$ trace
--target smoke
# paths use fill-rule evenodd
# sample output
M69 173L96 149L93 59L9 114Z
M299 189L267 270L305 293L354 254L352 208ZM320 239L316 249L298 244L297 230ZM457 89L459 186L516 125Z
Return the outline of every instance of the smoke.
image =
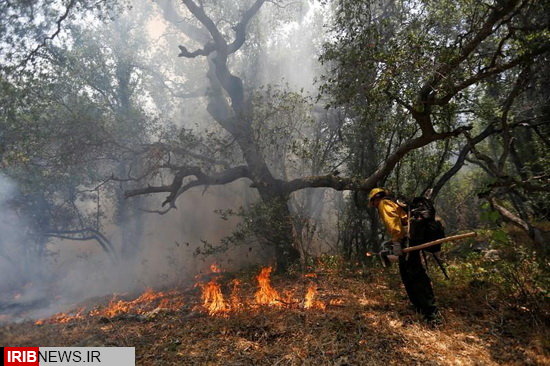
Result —
M164 197L154 196L143 200L138 204L128 204L128 215L117 220L117 204L102 197L103 216L101 231L114 244L117 256L116 262L111 259L94 240L80 241L54 239L44 242L32 235L31 221L20 216L11 201L19 194L15 182L0 174L0 315L8 314L16 318L39 318L74 307L77 303L91 297L116 293L140 291L148 287L156 288L189 283L197 273L216 262L226 271L257 263L267 264L270 255L267 251L248 243L227 253L209 258L196 257L192 254L205 242L217 245L222 238L231 234L236 227L237 219L222 220L214 210L237 209L257 200L257 195L245 179L222 187L194 188L178 199L178 208L163 216L148 214L140 215L138 206L151 209L157 208ZM310 94L316 93L315 79L321 73L317 57L322 38L325 14L318 4L306 1L297 19L281 22L274 28L270 28L281 9L267 6L259 13L258 23L264 39L262 52L257 53L259 74L253 84L288 84L292 91L304 90ZM162 70L172 93L178 92L177 86L186 81L184 90L201 94L206 83L205 66L195 67L200 60L176 59L173 53L178 37L166 47L153 47L167 27L161 14L153 13L153 19L149 24L147 41L143 39L145 51L138 58L142 63L150 62L158 71L150 76L150 83L160 80ZM171 98L170 93L157 87L157 92L145 93L138 99L160 115L160 119L198 131L213 127L203 97L183 99ZM124 44L131 41L132 33L121 32L115 40ZM156 11L147 2L132 10L143 13ZM124 242L142 249L131 255L125 253ZM77 207L84 212L91 203L83 200ZM139 19L134 13L128 13L129 19ZM107 32L117 32L117 26ZM155 89L147 84L144 89ZM172 37L168 33L162 39Z
M17 194L16 185L4 175L0 174L0 293L4 294L14 287L24 282L31 274L25 270L32 270L33 266L29 266L29 259L25 254L25 249L23 245L27 239L25 233L27 226L25 222L21 219L10 205L10 200Z
M135 256L122 255L122 232L130 229L131 225L125 222L105 227L105 234L115 245L117 260L112 260L94 240L82 241L52 239L45 243L41 254L36 250L38 246L29 221L19 215L12 202L18 197L17 184L12 180L0 174L0 321L17 321L47 317L55 313L73 309L81 302L89 298L114 294L141 292L147 288L159 289L174 286L191 284L196 274L205 270L213 263L219 263L224 270L235 270L244 265L249 265L265 261L257 247L238 248L228 255L222 255L209 258L196 257L192 255L204 240L214 244L232 232L236 224L235 220L222 220L214 210L219 209L235 208L245 204L238 194L227 194L233 190L242 191L247 183L236 182L227 187L215 187L205 192L201 189L191 190L178 201L179 209L163 216L148 214L144 216L141 239L143 246L136 242L142 248ZM153 206L158 203L158 198L152 197L145 203ZM112 215L114 210L108 209L108 214Z
M3 315L10 314L16 314L35 308L41 308L47 304L42 300L47 297L47 285L52 279L39 257L39 248L34 240L29 222L26 218L21 216L16 207L16 202L20 198L20 194L14 181L0 173L0 321Z
M306 93L311 94L317 93L316 81L322 72L322 68L318 60L326 33L324 27L329 20L331 14L329 5L315 1L306 0L294 3L290 17L273 28L274 19L281 18L281 9L275 6L267 6L258 14L261 32L266 35L266 44L261 59L261 79L264 84L277 84L286 83L291 90L298 91L302 90Z

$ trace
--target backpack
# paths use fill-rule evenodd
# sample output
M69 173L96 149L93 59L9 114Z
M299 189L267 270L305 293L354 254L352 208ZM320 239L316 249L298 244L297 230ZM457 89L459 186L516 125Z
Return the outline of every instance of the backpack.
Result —
M414 198L409 202L407 204L406 209L409 215L410 229L410 233L409 246L415 246L446 237L443 225L436 217L436 211L432 201L425 197L420 196ZM434 253L441 251L441 245L436 245L425 249L426 251Z

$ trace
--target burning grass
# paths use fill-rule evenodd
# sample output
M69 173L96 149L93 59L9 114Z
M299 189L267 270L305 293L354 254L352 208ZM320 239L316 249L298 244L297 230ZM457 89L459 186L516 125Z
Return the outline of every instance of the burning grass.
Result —
M222 287L219 282L221 277L216 276L207 283L198 282L195 286L201 288L201 294L202 304L194 309L205 312L212 316L219 316L226 317L233 313L245 311L252 311L263 306L269 306L291 308L298 307L301 301L294 296L295 291L284 290L285 296L280 296L279 292L271 285L271 279L272 267L263 267L256 277L257 287L252 301L243 297L241 293L241 281L237 279L233 279L230 283L231 291L228 301L222 291ZM303 309L325 309L326 305L320 301L314 300L317 290L315 285L310 284L305 295L303 302ZM215 265L216 271L212 270L212 274L221 273ZM311 277L306 274L304 277Z
M183 301L182 297L178 295L177 291L161 292L156 292L149 288L134 300L122 300L115 294L106 306L97 306L91 309L86 309L86 307L81 307L67 313L59 313L47 319L41 319L35 322L36 325L51 324L57 323L62 324L85 319L87 317L112 318L128 314L135 315L147 315L159 310L170 311L175 311L180 309L183 305Z
M160 293L150 290L133 300L112 299L105 307L96 308L102 316L94 315L88 311L72 313L73 318L55 322L48 321L39 326L29 323L0 327L1 344L55 346L136 346L138 365L245 365L358 364L365 365L396 364L449 365L544 364L548 362L548 329L534 324L527 315L488 304L474 292L445 292L443 287L435 285L445 319L442 327L434 329L423 324L410 308L396 275L376 274L366 277L356 275L320 274L291 279L271 276L271 271L265 270L256 278L245 275L238 278L228 279L218 272L203 280L199 286ZM162 311L155 311L164 300L179 305ZM108 312L119 308L128 313ZM134 318L121 314L142 314ZM211 314L212 307L220 310ZM258 301L259 293L263 303Z
M261 269L260 273L257 277L258 285L258 289L255 294L255 300L258 305L269 305L280 306L282 305L281 298L279 294L271 285L270 275L272 271L272 267L265 267Z
M194 287L201 290L201 303L194 306L193 311L202 312L212 316L218 316L227 317L237 312L257 310L261 306L270 306L295 308L303 302L293 296L294 291L285 291L286 295L284 299L279 294L271 285L271 277L272 267L263 267L256 278L257 286L253 302L243 297L240 290L241 281L237 279L231 280L229 284L231 292L229 297L224 296L220 282L222 271L214 263L211 267L210 279L207 283L201 282L200 275ZM46 319L41 319L35 322L36 325L51 324L63 324L84 319L88 317L112 318L127 315L141 315L146 316L159 311L177 311L181 309L185 302L183 298L184 294L175 290L167 292L157 292L149 288L138 297L132 300L124 300L115 294L106 306L98 306L90 310L85 307L79 307L75 310L65 313L58 313ZM315 298L317 294L317 286L310 284L304 297L303 304L303 309L325 309L326 305ZM303 277L312 277L307 275ZM340 298L338 301L343 302Z

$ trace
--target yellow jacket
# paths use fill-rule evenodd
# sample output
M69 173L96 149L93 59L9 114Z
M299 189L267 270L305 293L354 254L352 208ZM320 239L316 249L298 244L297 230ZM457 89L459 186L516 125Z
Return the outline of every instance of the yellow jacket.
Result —
M393 201L388 199L381 199L377 207L379 215L391 237L391 241L398 242L402 239L407 236L407 214L403 208Z

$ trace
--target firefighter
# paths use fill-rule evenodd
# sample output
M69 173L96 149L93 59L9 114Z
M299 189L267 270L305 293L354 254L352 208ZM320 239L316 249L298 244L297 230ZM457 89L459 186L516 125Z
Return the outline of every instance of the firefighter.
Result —
M420 251L414 251L403 255L402 248L408 245L407 229L408 219L408 215L404 208L400 206L387 190L380 188L373 188L369 194L369 205L377 208L380 218L383 222L391 239L391 246L394 256L389 257L398 259L400 275L408 296L416 311L422 314L427 321L431 323L439 323L439 316L430 279L427 274L421 260Z

